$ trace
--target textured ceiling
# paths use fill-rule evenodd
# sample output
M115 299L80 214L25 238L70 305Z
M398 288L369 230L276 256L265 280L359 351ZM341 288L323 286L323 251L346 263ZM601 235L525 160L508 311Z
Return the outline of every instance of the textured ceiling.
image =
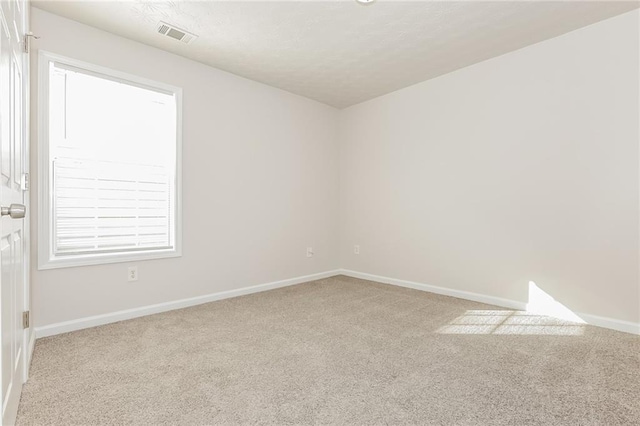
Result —
M638 7L638 1L617 2L613 1L508 1L486 2L380 0L364 7L351 0L322 1L247 2L241 1L93 1L34 1L37 7L140 42L166 50L241 76L268 84L339 108L343 108L454 70L567 32ZM155 27L160 19L196 34L200 37L188 45L158 34Z

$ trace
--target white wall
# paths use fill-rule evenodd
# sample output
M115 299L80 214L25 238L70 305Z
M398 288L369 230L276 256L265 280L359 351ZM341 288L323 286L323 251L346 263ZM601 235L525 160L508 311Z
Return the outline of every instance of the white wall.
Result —
M633 322L640 322L639 251L639 11L634 11L346 109L341 112L341 267L351 270L526 302L528 282L533 280L540 288L573 311ZM353 244L361 245L361 255L353 255Z
M532 281L574 311L634 322L640 321L639 266L640 211L639 158L639 11L634 11L341 111L34 9L31 30L43 38L34 43L33 71L38 48L182 87L184 91L184 253L183 258L138 262L140 282L126 283L128 263L32 272L32 306L36 327L80 318L341 268L526 302L528 281ZM304 252L307 245L314 245L316 256L307 260ZM32 150L36 154L37 130L33 121ZM37 216L32 214L32 235L37 235ZM32 192L32 212L37 211L35 185ZM35 154L32 161L33 183L37 183ZM361 255L353 255L353 244L361 245ZM34 117L37 92L31 93ZM34 238L32 265L37 265Z
M338 151L336 133L337 111L319 103L211 68L207 66L32 8L31 28L41 39L33 43L32 62L32 88L37 86L37 54L40 49L163 82L183 88L184 113L183 140L183 254L182 258L41 271L36 270L37 200L37 135L36 120L32 120L32 236L32 307L36 327L126 309L296 277L335 269L339 266L337 261ZM140 280L134 283L126 282L126 269L133 264L138 265ZM37 90L32 90L32 117L36 116ZM306 246L314 246L315 256L309 260L305 254Z

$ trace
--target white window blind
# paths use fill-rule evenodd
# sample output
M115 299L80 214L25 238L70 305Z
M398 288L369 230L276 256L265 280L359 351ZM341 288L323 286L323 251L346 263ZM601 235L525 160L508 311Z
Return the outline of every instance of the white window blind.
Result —
M40 188L49 192L40 199L45 201L40 214L47 219L41 234L40 267L46 268L179 255L179 203L178 167L179 149L179 89L72 60L45 54L39 71L45 74L47 95L46 110L46 146L41 152L47 152Z
M54 161L54 182L55 254L98 252L121 250L134 250L171 247L171 218L170 175L164 166L143 166L112 162L59 158Z

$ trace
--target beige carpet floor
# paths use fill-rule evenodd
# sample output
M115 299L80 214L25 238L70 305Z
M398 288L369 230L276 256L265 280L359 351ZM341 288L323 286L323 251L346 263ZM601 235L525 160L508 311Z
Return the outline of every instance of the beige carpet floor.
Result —
M17 425L142 425L337 424L360 425L399 424L450 425L640 425L640 337L571 323L423 292L339 276L313 282L37 340L30 379L24 388Z

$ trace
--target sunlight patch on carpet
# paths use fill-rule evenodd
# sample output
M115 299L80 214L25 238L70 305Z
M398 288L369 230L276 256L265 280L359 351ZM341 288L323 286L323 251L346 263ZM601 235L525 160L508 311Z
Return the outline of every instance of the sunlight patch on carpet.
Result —
M584 334L584 325L571 323L547 316L520 311L506 310L468 310L465 314L456 318L436 331L440 334L507 335L553 335L578 336Z

